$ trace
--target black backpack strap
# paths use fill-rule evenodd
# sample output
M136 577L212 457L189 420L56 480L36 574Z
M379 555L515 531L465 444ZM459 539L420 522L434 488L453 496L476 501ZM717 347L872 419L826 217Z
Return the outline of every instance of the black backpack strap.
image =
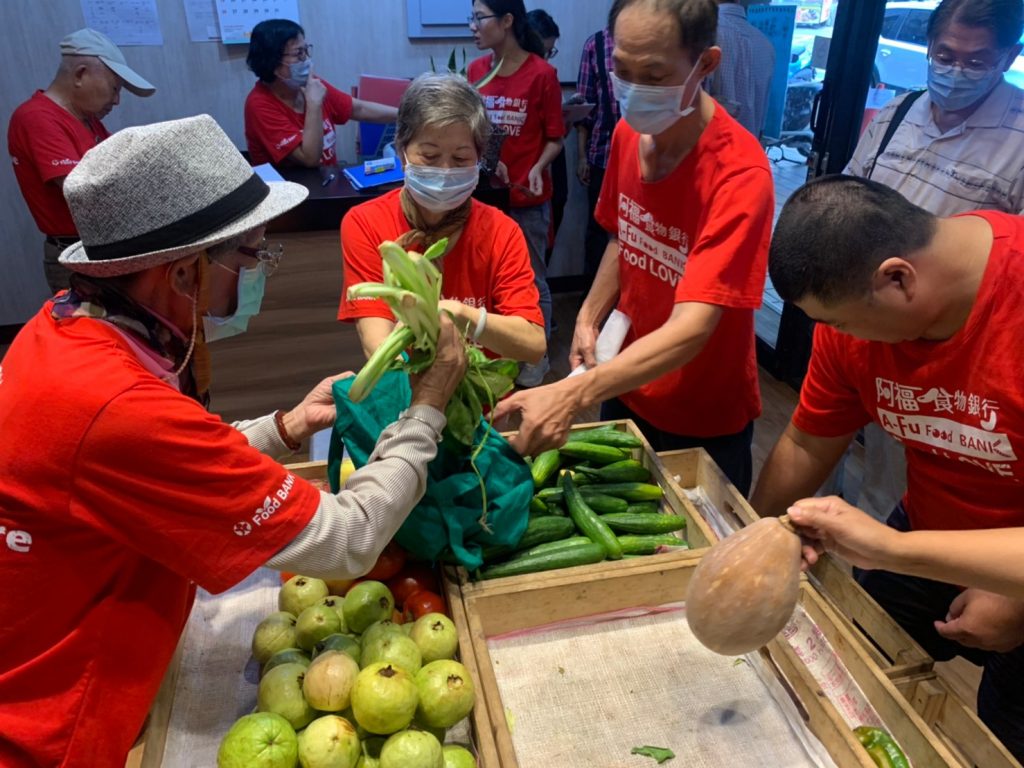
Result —
M888 125L874 157L869 171L865 178L871 178L875 169L878 159L884 152L894 135L900 125L917 99L921 97L927 91L923 90L910 92L897 107L891 120Z
M605 41L603 30L600 30L595 33L595 48L597 69L600 82L600 86L604 91L604 97L602 107L606 124L610 125L614 125L614 117L611 106L611 99L614 99L614 94L606 67L605 56Z

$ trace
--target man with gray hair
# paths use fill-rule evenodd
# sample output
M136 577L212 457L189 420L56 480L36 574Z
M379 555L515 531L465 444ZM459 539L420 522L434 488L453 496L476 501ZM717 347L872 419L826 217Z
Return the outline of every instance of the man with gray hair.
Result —
M43 262L47 283L54 292L68 287L69 272L57 262L60 251L77 240L77 231L62 193L64 180L88 150L111 135L101 121L119 102L122 86L138 96L148 97L155 92L155 87L128 66L122 53L110 39L96 30L85 28L67 35L60 43L61 61L55 77L46 90L38 90L12 113L8 130L8 147L17 181L36 224L45 237Z

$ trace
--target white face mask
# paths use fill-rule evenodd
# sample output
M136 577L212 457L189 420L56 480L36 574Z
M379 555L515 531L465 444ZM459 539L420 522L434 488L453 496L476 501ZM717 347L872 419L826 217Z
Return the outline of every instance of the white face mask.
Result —
M406 189L418 205L433 213L440 213L455 209L461 205L469 198L476 187L479 179L479 170L477 165L452 168L439 168L413 164L406 162L404 169L405 177L404 184Z
M681 118L692 114L695 110L693 103L699 90L699 85L685 105L681 108L687 86L694 74L699 68L699 61L681 85L677 86L655 86L634 84L623 80L611 72L611 76L615 98L619 103L623 119L640 134L656 135L664 131Z

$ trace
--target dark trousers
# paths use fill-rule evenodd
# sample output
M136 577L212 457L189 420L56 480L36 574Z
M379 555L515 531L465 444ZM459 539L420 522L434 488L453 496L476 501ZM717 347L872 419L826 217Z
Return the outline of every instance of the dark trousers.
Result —
M546 263L550 263L554 242L563 218L564 210L568 200L568 178L566 154L564 147L550 165L550 170L552 181L550 244L546 249L545 259Z
M590 182L587 188L589 216L585 236L584 271L588 289L596 274L609 239L609 234L595 221L594 214L606 170L592 165L590 169Z
M878 570L866 571L854 569L858 582L935 660L946 661L958 655L985 668L978 693L977 706L979 716L1019 761L1024 762L1024 644L1005 654L968 647L942 637L934 628L933 622L945 620L950 605L961 591L958 587L940 582ZM899 503L886 521L890 527L903 531L910 531L910 523L903 506Z
M752 478L752 460L751 449L753 433L753 421L749 422L743 430L735 434L711 437L684 436L659 429L637 415L617 398L601 403L600 420L611 420L632 419L656 452L699 447L704 448L729 479L745 497L749 492Z
M61 290L69 288L69 282L71 271L59 263L58 259L63 249L62 241L56 241L52 238L46 238L43 244L43 265L45 277L50 291L55 294ZM74 242L75 238L68 238L66 246Z

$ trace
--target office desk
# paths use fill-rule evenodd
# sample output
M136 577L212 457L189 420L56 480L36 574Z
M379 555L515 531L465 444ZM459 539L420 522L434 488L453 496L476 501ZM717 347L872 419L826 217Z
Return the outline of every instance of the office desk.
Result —
M309 195L305 201L294 209L278 217L268 225L267 231L271 233L331 230L338 230L342 218L351 208L401 186L400 182L364 190L356 190L339 168L333 169L334 178L330 178L331 171L324 169L298 168L285 168L278 170L286 180L303 185L309 190ZM509 208L509 189L491 187L488 179L483 179L473 196L485 203L507 212Z

